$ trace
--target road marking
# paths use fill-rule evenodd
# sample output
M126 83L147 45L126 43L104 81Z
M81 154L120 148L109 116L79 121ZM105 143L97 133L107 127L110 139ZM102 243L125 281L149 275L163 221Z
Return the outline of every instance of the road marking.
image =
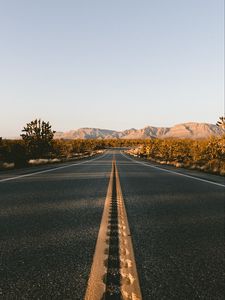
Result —
M185 174L171 170L166 170L168 169L161 168L157 166L150 165L149 163L145 163L143 162L137 161L129 157L120 151L121 154L126 158L132 161L133 162L146 166L152 168L160 170L166 172L174 174L185 177L193 179L207 183L222 187L225 187L225 185L223 184L218 183L204 179L200 178Z
M134 300L141 300L142 298L137 271L129 226L122 193L118 172L115 161L113 161L111 173L104 207L103 214L98 236L92 265L84 300L103 300L115 299Z
M86 163L95 161L101 158L105 157L106 153L104 155L93 159L78 163L75 163L68 165L61 166L45 170L41 171L39 171L31 173L19 175L16 176L3 179L0 179L0 182L4 182L9 181L16 179L19 179L25 177L29 177L35 175L46 173L61 169L68 168L73 166L85 164Z

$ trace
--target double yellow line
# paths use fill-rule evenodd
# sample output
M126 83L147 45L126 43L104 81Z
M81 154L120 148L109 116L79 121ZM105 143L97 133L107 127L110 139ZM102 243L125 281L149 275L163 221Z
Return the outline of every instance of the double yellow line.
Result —
M140 287L134 254L130 230L122 192L120 182L119 175L115 160L113 160L109 183L102 218L97 240L92 266L84 300L103 300L112 299L113 295L117 297L116 299L133 300L140 300L142 299ZM114 272L115 276L119 276L119 285L116 285L114 281L110 282L107 279L109 272ZM114 260L119 262L119 264L111 270L109 270L110 260ZM118 251L115 251L115 257L112 257L112 247L118 247ZM118 242L114 245L112 245L113 237Z

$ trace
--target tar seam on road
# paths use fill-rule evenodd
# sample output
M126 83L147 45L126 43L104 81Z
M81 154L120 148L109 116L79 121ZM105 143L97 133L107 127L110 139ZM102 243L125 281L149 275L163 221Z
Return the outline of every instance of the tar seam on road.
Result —
M67 165L57 167L41 171L39 171L35 172L16 176L3 179L0 179L0 182L4 182L16 179L19 179L25 177L29 177L35 175L51 172L57 170L68 168L74 166L85 164L89 162L92 162L104 157L107 154L103 154L105 155L96 158L78 163L75 163Z
M157 166L150 165L149 163L145 163L143 162L137 161L131 158L124 154L125 153L120 152L124 157L138 164L140 164L151 168L160 170L166 172L174 174L185 177L193 179L207 183L213 184L214 185L222 187L225 187L225 185L224 185L220 183L215 182L200 178L185 174L174 171L161 168Z
M142 299L138 276L134 255L130 231L127 216L123 197L118 172L115 161L113 161L107 194L101 223L98 236L92 265L84 300L140 300Z

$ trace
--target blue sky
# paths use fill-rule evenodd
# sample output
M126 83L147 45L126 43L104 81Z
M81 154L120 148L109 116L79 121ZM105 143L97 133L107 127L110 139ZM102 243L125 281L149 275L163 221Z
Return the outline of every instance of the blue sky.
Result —
M1 107L0 136L18 136L26 123L37 117L50 121L54 129L62 131L83 127L95 127L122 130L133 127L141 128L147 125L170 126L179 123L191 121L215 123L219 116L223 114L224 92L224 7L223 0L110 0L41 0L37 1L23 0L1 0L0 5L0 103Z

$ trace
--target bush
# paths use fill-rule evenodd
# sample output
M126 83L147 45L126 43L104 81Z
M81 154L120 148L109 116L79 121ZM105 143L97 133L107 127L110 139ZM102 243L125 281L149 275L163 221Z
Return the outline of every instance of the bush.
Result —
M151 160L166 164L170 164L178 167L181 166L188 167L194 170L194 168L219 174L224 175L225 169L225 136L221 137L211 137L210 139L200 140L176 139L153 139L147 142L145 141L137 148L130 151L130 153L137 155L137 154L141 157L146 157Z

